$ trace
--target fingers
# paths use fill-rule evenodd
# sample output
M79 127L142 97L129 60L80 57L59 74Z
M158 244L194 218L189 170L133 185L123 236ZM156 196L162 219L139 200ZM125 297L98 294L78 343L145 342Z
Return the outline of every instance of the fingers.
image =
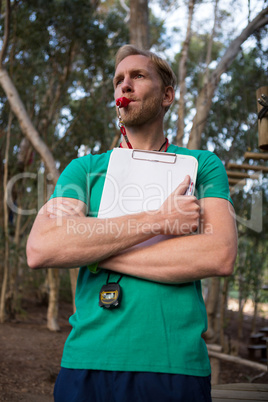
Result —
M80 210L78 206L68 201L62 201L64 202L49 205L47 208L47 212L50 218L55 218L61 216L79 216L83 217L84 215L82 211Z
M191 180L190 176L188 175L187 175L177 188L175 191L176 195L184 195L189 187Z
M193 233L198 229L200 217L200 206L198 201L196 197L192 195L186 195L186 191L188 190L191 180L190 176L188 174L177 188L170 195L161 206L160 211L162 215L162 229L165 234L174 234L179 235Z

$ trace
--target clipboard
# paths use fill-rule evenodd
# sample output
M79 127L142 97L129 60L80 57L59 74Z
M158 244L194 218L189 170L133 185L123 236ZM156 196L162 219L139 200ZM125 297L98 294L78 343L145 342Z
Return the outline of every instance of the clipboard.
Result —
M98 214L98 218L112 218L125 215L129 215L145 211L153 211L159 209L166 199L177 187L184 179L186 175L190 175L192 184L190 193L193 194L197 175L198 161L192 156L163 152L115 148L111 154L104 185Z

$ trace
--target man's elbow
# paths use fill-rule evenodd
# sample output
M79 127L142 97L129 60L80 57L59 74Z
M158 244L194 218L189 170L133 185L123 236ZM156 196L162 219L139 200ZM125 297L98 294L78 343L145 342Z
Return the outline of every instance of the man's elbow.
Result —
M219 272L219 276L227 277L228 276L232 275L234 268L235 263L237 254L237 248L236 244L234 245L230 245L222 248L220 263Z
M34 244L29 240L28 240L26 248L27 263L30 268L33 269L43 268L44 267L42 263L40 250L38 250L37 246Z

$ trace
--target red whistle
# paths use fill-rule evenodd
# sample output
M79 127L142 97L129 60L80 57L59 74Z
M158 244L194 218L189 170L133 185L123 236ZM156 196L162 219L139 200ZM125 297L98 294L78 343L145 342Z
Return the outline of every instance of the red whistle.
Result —
M116 106L118 106L120 108L128 106L128 104L132 101L127 98L123 97L120 98L117 98L116 101Z

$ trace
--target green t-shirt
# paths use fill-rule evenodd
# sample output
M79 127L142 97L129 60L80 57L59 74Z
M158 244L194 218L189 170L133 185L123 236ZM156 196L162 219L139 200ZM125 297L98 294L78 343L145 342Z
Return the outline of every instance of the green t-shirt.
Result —
M102 270L97 274L93 274L85 267L80 267L76 293L76 312L69 320L73 328L65 344L61 365L66 368L169 373L202 376L210 375L210 365L205 343L201 335L207 330L207 317L201 289L201 281L173 285L158 283L124 275L120 283L123 293L120 308L109 310L99 307L99 292L107 279L107 271ZM60 177L52 197L64 196L82 200L89 206L88 216L97 216L100 201L111 151L100 155L89 155L73 160ZM223 165L216 155L208 151L189 150L170 145L167 152L194 156L198 161L198 169L196 187L197 198L210 197L219 197L231 201L227 176ZM121 275L111 272L110 282L116 282Z

